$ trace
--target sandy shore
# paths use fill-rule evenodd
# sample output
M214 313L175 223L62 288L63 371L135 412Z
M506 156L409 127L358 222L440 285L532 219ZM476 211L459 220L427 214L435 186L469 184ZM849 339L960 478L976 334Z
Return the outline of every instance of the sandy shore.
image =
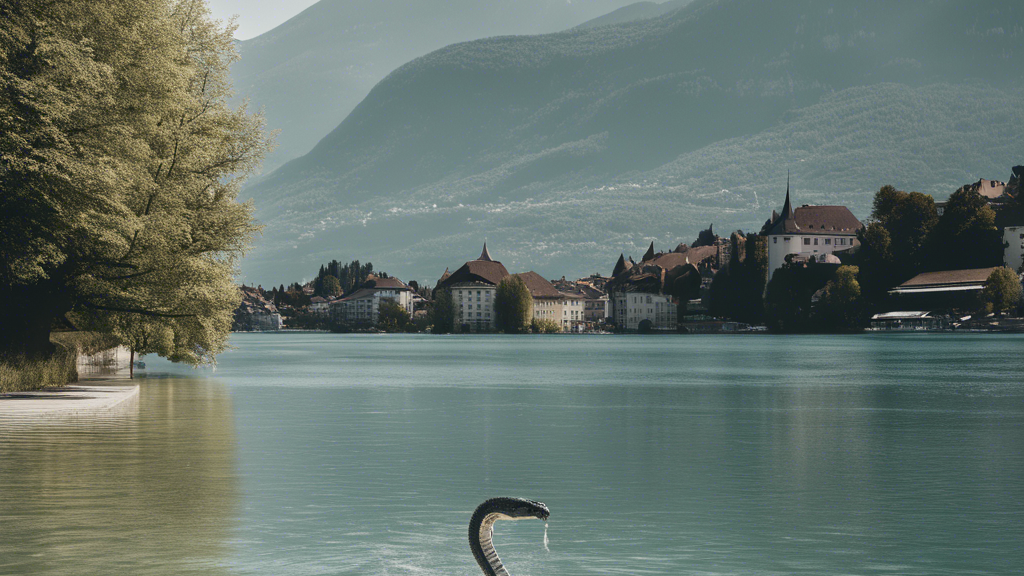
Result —
M132 413L138 406L139 386L129 381L128 351L124 349L115 349L93 356L80 358L78 364L79 382L62 388L0 394L0 421L19 420L33 420L85 416L90 417Z

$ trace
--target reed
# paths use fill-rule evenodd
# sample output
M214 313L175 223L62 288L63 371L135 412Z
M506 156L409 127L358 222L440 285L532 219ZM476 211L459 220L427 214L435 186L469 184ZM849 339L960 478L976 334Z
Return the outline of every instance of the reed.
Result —
M64 386L78 380L77 359L80 354L90 355L116 346L117 342L108 335L91 332L65 332L52 334L51 341L57 346L54 352L49 358L41 359L27 358L20 355L0 355L0 393L25 391Z

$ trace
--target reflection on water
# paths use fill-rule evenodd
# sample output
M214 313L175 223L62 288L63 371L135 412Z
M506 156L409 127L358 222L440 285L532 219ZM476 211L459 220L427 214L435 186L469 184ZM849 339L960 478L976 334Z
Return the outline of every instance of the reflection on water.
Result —
M479 574L466 542L466 524L474 507L489 496L515 495L542 500L553 510L547 532L542 522L498 523L494 543L512 574L992 574L1019 572L1024 526L1024 391L1020 336L894 335L847 337L449 337L271 334L236 335L216 371L192 372L147 359L151 373L177 373L180 377L144 380L138 416L84 427L0 429L0 514L4 518L0 573L54 573L79 565L81 572L400 575Z
M143 380L137 409L91 420L79 417L36 424L0 422L0 574L214 574L219 572L238 505L234 426L230 396L222 383L196 379Z

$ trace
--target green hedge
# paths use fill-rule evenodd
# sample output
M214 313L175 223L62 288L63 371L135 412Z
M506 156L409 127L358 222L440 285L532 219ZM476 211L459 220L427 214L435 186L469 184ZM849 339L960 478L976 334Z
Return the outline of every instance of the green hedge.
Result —
M78 380L77 359L79 354L93 354L116 346L118 342L108 335L88 332L53 333L51 340L56 346L56 350L50 358L43 360L29 360L20 356L0 356L0 393L34 390L55 386L59 387Z

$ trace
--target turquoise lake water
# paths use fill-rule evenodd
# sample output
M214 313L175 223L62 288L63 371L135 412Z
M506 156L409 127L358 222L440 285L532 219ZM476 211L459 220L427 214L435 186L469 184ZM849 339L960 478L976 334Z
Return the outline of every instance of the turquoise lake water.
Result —
M490 496L515 495L543 501L551 508L546 551L542 521L497 523L494 544L513 575L1021 574L1024 551L1024 337L1015 335L927 334L836 336L461 336L286 334L236 334L216 369L192 370L150 358L137 408L108 417L32 424L0 422L0 574L479 575L465 538L473 507Z

